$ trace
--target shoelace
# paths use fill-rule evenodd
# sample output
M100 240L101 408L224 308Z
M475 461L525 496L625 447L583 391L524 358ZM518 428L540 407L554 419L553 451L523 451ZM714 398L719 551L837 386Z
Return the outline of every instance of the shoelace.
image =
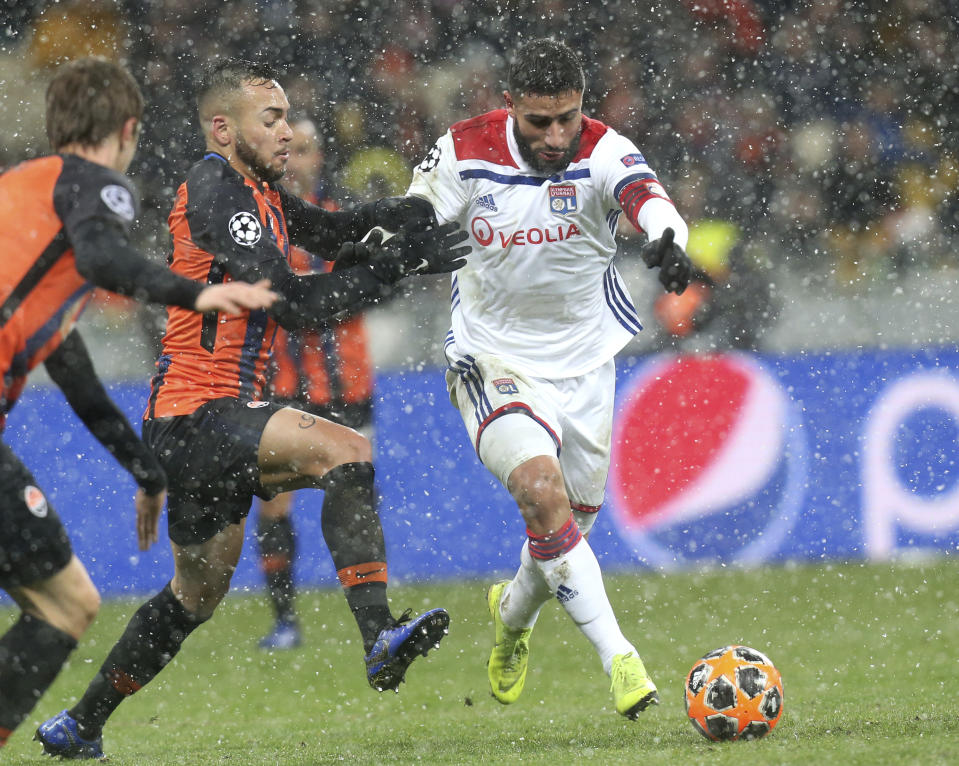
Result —
M387 627L394 628L398 627L407 622L409 622L412 616L412 608L408 608L397 618L391 618Z
M629 654L625 655L623 659L616 668L614 682L619 681L621 685L630 688L640 685L644 679L638 668L635 664L626 662L632 655L631 651Z
M521 663L522 658L528 651L524 642L518 639L514 644L514 649L504 667L507 672L515 672L517 668ZM520 647L521 651L517 651Z

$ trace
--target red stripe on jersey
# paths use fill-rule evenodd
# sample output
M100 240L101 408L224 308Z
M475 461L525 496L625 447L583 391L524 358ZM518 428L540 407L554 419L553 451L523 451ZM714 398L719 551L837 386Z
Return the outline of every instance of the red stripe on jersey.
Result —
M582 126L579 151L572 161L577 162L592 156L591 154L599 140L604 136L609 129L608 126L597 120L584 116L582 119Z
M505 166L519 168L509 150L506 129L508 114L506 109L500 109L454 124L451 128L454 143L456 158L460 160L478 159ZM600 121L583 116L579 150L573 161L576 162L589 157L598 142L610 128Z
M499 165L519 168L509 150L506 131L507 110L500 109L454 124L450 129L453 137L455 154L458 160L471 160L476 159L490 162Z

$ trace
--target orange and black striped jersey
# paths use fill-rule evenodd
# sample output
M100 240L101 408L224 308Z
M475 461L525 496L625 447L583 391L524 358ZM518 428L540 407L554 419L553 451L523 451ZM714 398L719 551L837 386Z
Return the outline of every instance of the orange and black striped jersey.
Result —
M245 312L239 315L211 314L201 316L174 307L168 308L168 321L145 418L190 414L207 401L227 397L251 401L263 397L266 367L279 323L288 328L315 327L338 313L383 295L384 283L369 267L359 266L332 274L295 275L289 262L291 244L296 243L331 261L339 244L358 239L372 226L366 213L329 212L287 193L280 185L256 184L241 175L219 154L209 153L192 167L180 189L168 220L174 246L170 267L176 273L213 284L240 278L250 282L267 277L282 299L268 311Z
M23 388L28 372L52 354L73 328L95 286L76 269L75 248L84 226L95 220L104 222L110 227L119 226L125 234L136 215L136 202L125 178L113 170L66 153L23 162L0 176L0 365L3 377L0 383L0 419L10 410Z
M310 404L321 414L353 427L362 426L372 413L373 373L365 323L361 315L355 314L342 319L332 320L316 330L294 331L278 330L275 341L269 379L272 397ZM299 274L329 270L331 264L294 245L291 249L289 260L294 271ZM320 201L312 195L306 199L328 210L339 209L332 200Z

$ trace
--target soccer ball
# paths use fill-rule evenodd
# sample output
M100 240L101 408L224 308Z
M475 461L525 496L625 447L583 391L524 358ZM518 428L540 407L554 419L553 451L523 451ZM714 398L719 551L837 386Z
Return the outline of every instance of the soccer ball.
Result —
M714 741L759 739L767 734L776 726L782 713L784 692L781 675L766 656L757 650L742 645L731 645L709 652L696 662L687 675L684 691L687 714L694 728L707 738Z

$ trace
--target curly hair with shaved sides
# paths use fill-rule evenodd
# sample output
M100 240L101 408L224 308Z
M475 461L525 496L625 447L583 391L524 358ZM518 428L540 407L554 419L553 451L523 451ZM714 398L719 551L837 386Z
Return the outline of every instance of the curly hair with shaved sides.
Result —
M508 90L515 96L533 95L542 96L554 96L569 92L582 92L585 87L585 77L581 61L575 52L565 44L551 38L538 38L527 42L520 47L513 58L509 68L507 83Z

